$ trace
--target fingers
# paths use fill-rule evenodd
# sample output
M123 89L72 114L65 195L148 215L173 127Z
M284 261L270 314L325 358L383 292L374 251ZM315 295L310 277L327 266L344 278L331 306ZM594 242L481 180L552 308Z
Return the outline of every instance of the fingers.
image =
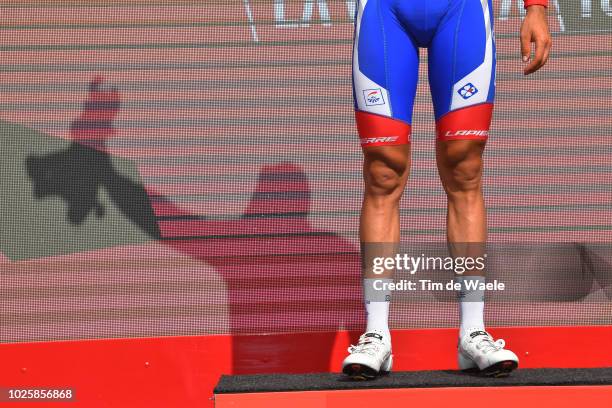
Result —
M535 41L535 55L531 60L529 64L524 70L525 75L530 74L536 71L543 65L544 49L543 43L540 41Z
M529 64L524 70L525 75L527 75L537 71L539 69L547 62L550 51L551 45L551 41L549 35L535 37L535 54L533 58Z
M526 30L521 30L520 41L522 60L524 62L528 62L530 57L531 37L530 32Z

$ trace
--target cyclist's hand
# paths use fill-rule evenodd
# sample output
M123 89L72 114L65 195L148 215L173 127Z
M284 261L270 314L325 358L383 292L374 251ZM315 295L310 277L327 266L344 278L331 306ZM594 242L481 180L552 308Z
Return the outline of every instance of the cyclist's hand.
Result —
M534 5L528 7L526 16L521 26L520 36L522 61L529 64L524 69L524 74L528 75L538 70L547 62L549 55L552 43L551 37L547 22L546 9L544 6ZM535 43L535 54L533 58L531 56L531 43Z

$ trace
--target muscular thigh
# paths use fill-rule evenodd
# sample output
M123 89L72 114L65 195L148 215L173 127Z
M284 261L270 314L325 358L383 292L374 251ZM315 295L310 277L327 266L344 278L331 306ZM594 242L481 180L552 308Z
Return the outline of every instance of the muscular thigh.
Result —
M493 30L492 0L451 0L451 6L438 28L429 46L428 59L429 79L436 121L437 136L439 140L475 139L484 141L488 137L495 93L495 44Z
M418 47L398 20L393 7L394 0L359 0L355 25L355 37L353 55L353 92L358 132L362 147L403 145L409 142L412 113L418 75Z

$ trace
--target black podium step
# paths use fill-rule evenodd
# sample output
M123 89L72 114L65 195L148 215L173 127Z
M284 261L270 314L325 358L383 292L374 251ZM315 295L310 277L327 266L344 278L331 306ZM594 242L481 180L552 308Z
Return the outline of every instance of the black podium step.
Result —
M304 391L339 390L370 389L403 388L472 387L533 386L569 386L592 385L612 385L612 367L606 368L570 369L543 368L535 369L519 369L506 378L491 378L451 370L435 371L393 372L390 375L367 381L353 381L342 374L330 373L302 374L229 375L222 376L214 391L215 394Z

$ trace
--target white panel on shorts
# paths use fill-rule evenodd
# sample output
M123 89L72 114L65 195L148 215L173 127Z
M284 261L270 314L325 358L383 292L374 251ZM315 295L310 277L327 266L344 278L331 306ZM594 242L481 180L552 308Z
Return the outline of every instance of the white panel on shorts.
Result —
M357 107L361 111L387 116L391 116L391 108L389 96L387 89L376 83L370 79L359 70L359 55L358 48L362 17L368 0L359 1L356 20L355 36L353 54L353 83Z
M480 0L482 7L485 26L486 39L485 54L483 63L466 76L455 83L453 88L451 105L450 109L451 111L456 109L486 102L487 100L492 80L493 58L493 41L494 41L489 11L488 0ZM460 95L460 90L469 84L473 84L478 91L472 96L465 98Z

